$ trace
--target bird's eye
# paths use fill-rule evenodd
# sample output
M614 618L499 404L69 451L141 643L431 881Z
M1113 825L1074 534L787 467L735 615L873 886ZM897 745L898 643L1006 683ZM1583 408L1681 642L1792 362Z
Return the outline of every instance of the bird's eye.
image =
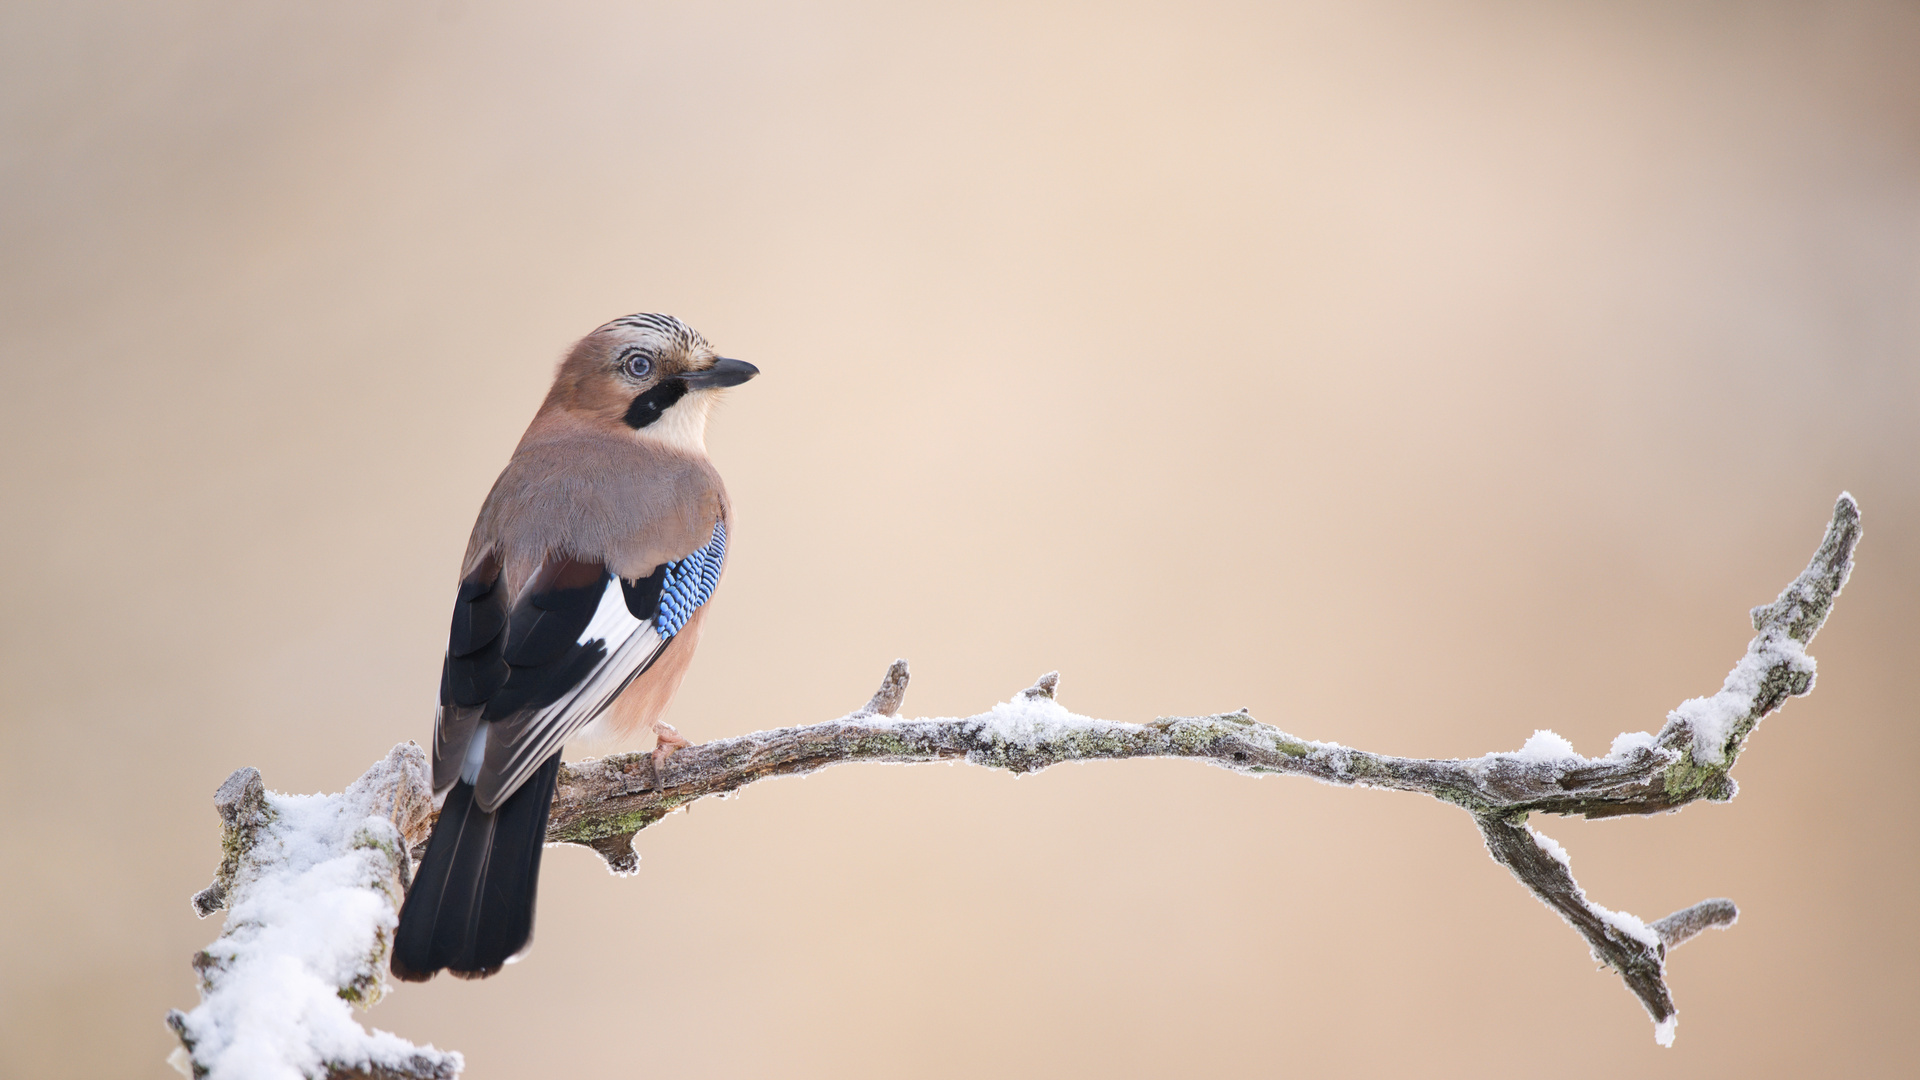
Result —
M628 376L634 379L644 379L650 374L652 365L650 357L644 352L639 350L630 350L623 355L621 365L623 372Z

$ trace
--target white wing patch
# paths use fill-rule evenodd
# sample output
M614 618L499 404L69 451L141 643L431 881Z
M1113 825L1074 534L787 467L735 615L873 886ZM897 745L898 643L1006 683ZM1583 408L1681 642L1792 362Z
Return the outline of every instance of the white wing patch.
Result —
M641 621L633 616L626 603L619 579L610 574L593 617L577 639L577 643L584 645L596 639L604 639L610 655L635 631L641 627Z

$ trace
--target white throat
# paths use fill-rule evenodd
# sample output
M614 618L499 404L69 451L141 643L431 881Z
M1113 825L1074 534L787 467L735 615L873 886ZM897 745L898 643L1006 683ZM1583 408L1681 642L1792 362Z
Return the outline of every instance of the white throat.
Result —
M635 431L636 438L652 440L687 454L705 455L704 432L715 393L711 390L695 390L688 393L668 408L652 423Z

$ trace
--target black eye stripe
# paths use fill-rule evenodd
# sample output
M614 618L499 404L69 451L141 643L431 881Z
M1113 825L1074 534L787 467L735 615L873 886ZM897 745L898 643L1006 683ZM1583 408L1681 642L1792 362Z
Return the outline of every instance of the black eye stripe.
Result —
M644 428L658 419L668 409L687 393L687 387L679 378L669 378L656 386L635 396L632 400L623 418L628 425L636 429Z

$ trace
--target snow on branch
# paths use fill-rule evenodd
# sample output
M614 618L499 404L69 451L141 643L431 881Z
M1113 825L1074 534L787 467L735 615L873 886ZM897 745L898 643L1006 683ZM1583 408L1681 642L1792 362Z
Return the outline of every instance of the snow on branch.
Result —
M350 1003L370 1007L386 991L386 962L400 902L410 879L409 845L425 841L433 813L429 763L420 747L410 742L397 747L340 795L293 796L267 792L257 769L237 770L217 791L214 802L223 822L223 860L214 883L191 900L202 918L225 906L230 913L221 937L192 960L201 980L202 1004L190 1012L171 1011L166 1020L183 1043L168 1060L186 1076L259 1080L322 1078L326 1080L453 1080L463 1066L460 1054L417 1047L390 1033L364 1031L351 1015Z
M899 719L908 665L896 660L868 705L839 720L724 739L680 750L656 772L650 753L575 762L561 770L548 840L591 847L617 875L637 870L633 835L700 798L732 794L752 782L861 761L908 763L957 760L1026 774L1063 762L1148 757L1190 758L1247 775L1296 774L1331 784L1420 792L1459 806L1475 817L1491 855L1587 940L1595 959L1616 971L1649 1012L1662 1045L1672 1043L1677 1017L1665 979L1666 953L1707 928L1730 926L1739 914L1731 900L1709 899L1650 923L1594 904L1573 877L1565 850L1525 824L1531 812L1598 817L1671 812L1699 799L1726 801L1737 789L1728 773L1760 719L1813 686L1814 662L1805 650L1847 580L1860 531L1858 507L1843 493L1812 563L1772 604L1752 610L1755 637L1718 692L1676 707L1658 733L1623 733L1604 757L1587 759L1551 731L1539 731L1518 751L1465 759L1402 758L1302 739L1237 712L1123 724L1076 715L1055 701L1056 673L984 713L965 718ZM203 973L203 1005L189 1014L172 1013L194 1076L450 1077L459 1071L459 1055L410 1047L386 1033L364 1034L346 1015L345 1000L368 1004L381 992L385 952L408 869L390 835L422 844L430 820L424 809L424 763L418 748L406 743L341 796L261 796L256 771L237 772L215 799L228 826L220 878L193 902L203 915L231 902L227 931L195 964ZM316 989L301 1000L316 1019L289 1022L287 1009L236 1005L235 988L293 998L295 983L334 987L335 1000L320 1003ZM319 902L296 880L324 868L327 887L360 892L357 921L342 914L344 901ZM285 1069L226 1069L242 1046L251 1054L277 1053Z

